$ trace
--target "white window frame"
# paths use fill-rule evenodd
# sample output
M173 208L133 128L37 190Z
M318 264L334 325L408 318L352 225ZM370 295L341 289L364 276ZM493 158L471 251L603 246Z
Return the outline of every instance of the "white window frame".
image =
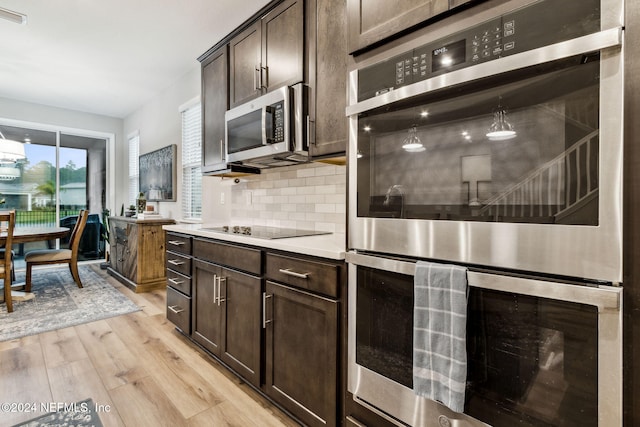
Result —
M182 203L182 218L186 220L200 220L202 217L202 171L201 167L202 145L202 127L201 106L200 97L198 96L180 106L182 138L181 151L182 183L181 187Z
M128 135L127 139L128 141L128 161L129 165L128 180L128 197L129 205L136 205L136 200L139 194L139 164L140 138L139 131L136 131Z

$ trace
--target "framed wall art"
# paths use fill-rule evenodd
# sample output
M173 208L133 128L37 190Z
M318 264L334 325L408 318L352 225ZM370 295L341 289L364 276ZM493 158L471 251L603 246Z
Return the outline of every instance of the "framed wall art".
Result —
M168 146L139 156L139 190L145 194L147 201L176 201L176 164L177 148L176 143Z

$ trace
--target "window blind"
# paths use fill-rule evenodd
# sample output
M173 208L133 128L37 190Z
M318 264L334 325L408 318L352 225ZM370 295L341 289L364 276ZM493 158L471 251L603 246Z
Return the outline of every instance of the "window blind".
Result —
M201 218L202 179L201 170L201 145L202 141L201 132L201 109L200 102L183 110L182 111L182 211L183 219Z
M128 137L129 161L129 187L128 196L130 205L135 205L137 197L139 193L139 143L140 141L138 132Z

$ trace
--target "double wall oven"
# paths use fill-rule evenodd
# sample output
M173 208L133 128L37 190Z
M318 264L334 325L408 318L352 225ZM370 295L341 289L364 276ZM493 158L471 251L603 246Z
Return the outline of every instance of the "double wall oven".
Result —
M348 389L356 401L398 425L599 426L622 425L622 254L623 0L490 0L356 59L349 77L349 255L349 360ZM412 390L413 280L417 260L464 265L468 270L469 288L466 337L468 368L464 414L453 412L439 403L415 395Z

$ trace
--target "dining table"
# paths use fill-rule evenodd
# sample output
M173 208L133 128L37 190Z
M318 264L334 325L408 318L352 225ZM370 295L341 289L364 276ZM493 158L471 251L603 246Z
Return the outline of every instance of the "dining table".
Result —
M12 246L31 242L44 241L49 241L64 237L69 233L70 229L67 227L45 226L29 226L27 227L16 227L14 230L12 242ZM34 298L34 294L13 289L24 287L24 283L17 283L12 284L12 291L11 293L13 301L25 301ZM0 246L4 246L7 237L6 230L0 230Z

